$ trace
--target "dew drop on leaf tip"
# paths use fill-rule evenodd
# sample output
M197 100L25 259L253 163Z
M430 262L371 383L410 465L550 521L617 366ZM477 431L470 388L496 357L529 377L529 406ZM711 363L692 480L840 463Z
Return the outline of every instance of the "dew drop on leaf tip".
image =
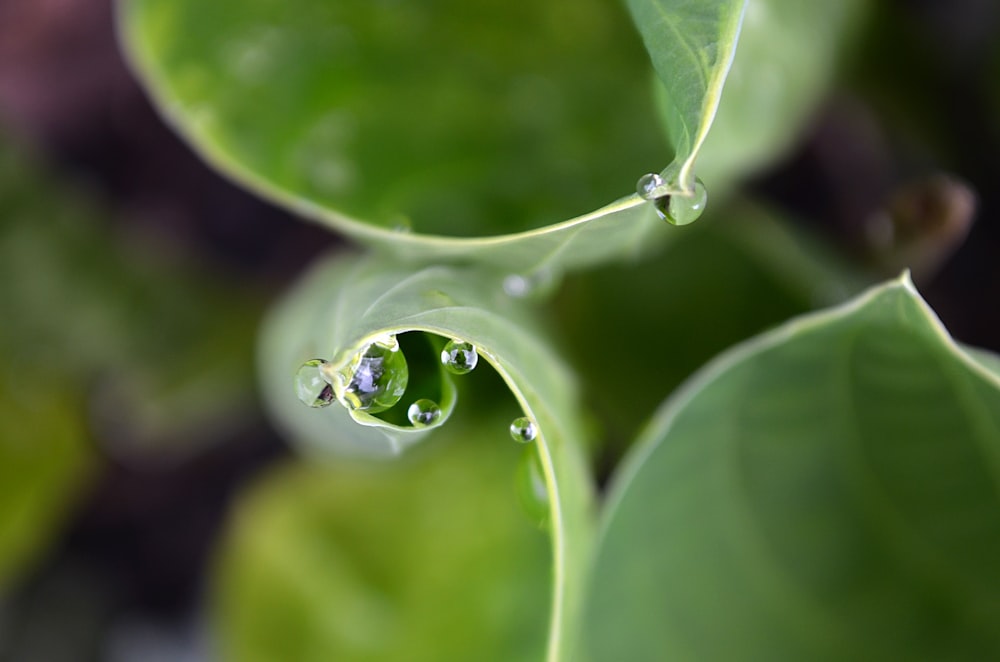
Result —
M512 422L509 429L512 438L519 443L529 443L535 440L537 433L537 426L529 417L519 417Z
M307 406L316 408L328 406L334 400L334 388L323 376L323 367L328 363L324 360L319 358L306 361L299 368L296 373L294 382L296 395L301 402Z
M447 370L452 373L458 375L466 374L472 371L478 365L478 353L475 347L470 343L455 339L448 342L443 349L440 357L442 363Z
M675 195L664 196L653 201L657 213L660 218L674 225L686 225L698 219L704 211L707 200L707 191L702 181L696 178L693 195L689 196Z
M419 428L431 426L440 419L442 412L437 403L429 399L419 399L410 405L407 412L407 416L412 425Z
M703 213L707 200L707 191L702 181L696 177L693 193L688 196L666 193L672 187L662 176L654 173L648 173L639 178L637 185L637 194L645 200L652 202L658 216L674 225L686 225L698 219ZM672 171L669 167L665 172Z
M347 383L340 395L341 402L350 409L376 413L387 410L399 402L407 386L409 374L406 359L395 338L391 336L386 339L370 343L365 349L354 357L342 375L342 383Z

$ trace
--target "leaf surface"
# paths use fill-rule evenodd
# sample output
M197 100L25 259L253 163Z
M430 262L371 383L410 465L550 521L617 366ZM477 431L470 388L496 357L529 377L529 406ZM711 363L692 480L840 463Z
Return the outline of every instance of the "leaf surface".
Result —
M75 393L49 379L39 379L40 372L13 368L19 362L3 355L5 365L0 371L0 594L15 584L18 574L38 562L51 540L57 536L74 503L88 481L94 458L83 413L83 404Z
M459 415L432 440L394 463L292 462L274 468L240 498L216 563L213 612L224 659L242 662L354 660L359 661L473 659L526 662L540 659L545 646L549 550L544 537L518 509L512 482L519 452L505 436L505 419L489 404Z
M746 0L628 0L628 5L668 99L668 109L664 116L668 134L676 152L671 168L676 168L675 181L666 181L671 193L694 194L695 162L707 137L721 99L722 90L735 53Z
M261 355L263 390L276 418L291 438L302 440L312 449L368 455L390 455L425 437L430 432L364 415L355 417L339 404L312 410L298 402L292 389L292 376L302 362L315 358L341 360L379 337L419 332L471 342L478 350L481 360L496 369L524 413L537 423L539 433L536 441L549 497L555 583L549 656L557 660L573 625L591 533L591 484L583 453L575 380L531 325L520 305L503 292L501 274L478 269L453 267L405 268L381 259L341 257L321 265L301 283L268 322L262 336ZM397 407L406 407L414 396L406 395Z
M606 514L584 621L584 648L594 660L717 659L726 657L809 659L948 657L954 659L987 659L999 652L1000 578L1000 379L955 345L905 277L869 291L846 305L792 322L722 355L679 391L656 416L615 481Z
M665 150L647 80L648 66L623 7L604 0L579 0L572 7L527 1L490 0L473 5L457 0L420 3L302 0L219 0L209 8L195 0L126 0L121 3L121 30L126 49L161 111L210 163L241 183L297 213L401 258L426 261L461 260L487 262L515 272L578 267L632 251L654 228L664 234L648 206L631 193L640 174L661 167Z

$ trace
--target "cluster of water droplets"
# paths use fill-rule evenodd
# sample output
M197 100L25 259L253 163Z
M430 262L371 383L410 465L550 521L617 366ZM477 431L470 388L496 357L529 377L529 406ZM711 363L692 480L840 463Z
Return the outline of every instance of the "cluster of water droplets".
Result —
M389 335L369 343L341 367L318 357L303 363L296 372L294 384L296 395L303 404L315 408L327 407L336 400L349 409L374 413L384 411L399 403L405 392L409 377L407 361L395 336ZM549 496L537 448L531 446L525 449L515 475L515 487L521 507L535 523L544 528L549 520ZM441 364L449 372L456 375L467 375L478 366L479 354L474 344L458 339L452 339L445 344L440 353ZM407 419L414 428L426 428L438 424L443 414L441 407L431 399L419 398L407 407ZM538 437L537 424L529 417L521 416L512 421L509 427L510 437L520 444L530 444Z
M640 176L636 186L637 194L645 200L652 202L659 217L675 225L686 225L698 219L703 213L707 200L707 191L701 179L695 178L693 191L689 196L670 192L679 189L676 180L679 170L676 166L670 166L660 174L650 173Z
M364 411L372 414L382 412L398 404L404 395L409 378L407 361L395 336L389 335L368 344L344 365L338 366L324 359L316 358L304 362L296 372L294 382L295 392L301 403L314 408L326 407L336 400L350 410ZM441 349L440 360L446 371L456 375L468 374L478 366L479 353L473 344L459 339L452 339ZM436 424L442 416L441 407L433 400L422 398L411 403L407 410L407 418L415 428L424 428ZM515 440L525 444L532 441L537 434L534 423L523 416L512 422L510 430Z

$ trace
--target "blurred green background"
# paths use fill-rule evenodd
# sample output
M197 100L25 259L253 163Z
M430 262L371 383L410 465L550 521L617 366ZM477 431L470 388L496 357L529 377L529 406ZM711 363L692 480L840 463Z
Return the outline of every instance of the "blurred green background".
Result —
M394 512L425 484L478 471L483 479L469 488L495 516L490 538L508 562L483 569L491 550L470 544L444 559L432 540L413 554L428 567L461 564L495 583L498 615L524 604L505 631L471 615L462 632L484 632L507 659L530 659L545 620L545 541L530 518L517 518L513 476L519 457L509 448L483 458L467 452L477 434L462 416L434 448L407 460L406 478L341 463L330 466L299 461L264 419L256 394L253 351L261 314L315 256L339 245L337 238L266 204L215 175L161 122L121 60L107 0L0 0L0 661L213 660L217 657L215 609L227 610L222 630L263 630L278 652L290 641L304 642L295 659L331 659L313 649L324 631L294 589L295 572L272 586L252 580L261 568L316 567L319 578L333 576L330 540L358 540L391 547L422 539L422 529L379 539L377 522L360 533L346 504L363 503L374 512ZM902 259L924 263L917 284L953 334L963 342L1000 351L1000 186L1000 6L984 0L891 2L874 3L832 89L786 159L747 184L757 203L734 203L730 215L744 224L708 224L644 263L617 264L569 278L545 314L566 358L580 371L596 437L607 441L595 453L596 473L606 476L642 419L687 375L723 348L807 309L840 299L849 292L816 292L816 268L893 276ZM351 589L366 608L353 630L366 651L365 627L391 627L381 600L408 600L434 590L459 605L463 588L444 582L404 586L382 562L366 569L381 594ZM606 389L608 348L630 348L643 335L645 380L632 389ZM925 179L943 171L963 180L977 197L969 238L952 252L948 239L965 231L969 220L953 190ZM908 219L905 256L880 241L879 210L901 208ZM452 636L431 613L416 633L402 628L401 640ZM280 619L239 607L257 591L273 597ZM801 251L823 262L794 264L782 241L825 244ZM503 397L486 375L470 389L483 401ZM332 581L317 591L317 610L348 582ZM227 639L232 659L252 659L236 635ZM442 526L446 532L472 517L457 509ZM455 507L446 497L417 514ZM212 598L217 580L230 587L220 601ZM464 643L456 636L451 654L461 660ZM663 292L651 304L649 285Z

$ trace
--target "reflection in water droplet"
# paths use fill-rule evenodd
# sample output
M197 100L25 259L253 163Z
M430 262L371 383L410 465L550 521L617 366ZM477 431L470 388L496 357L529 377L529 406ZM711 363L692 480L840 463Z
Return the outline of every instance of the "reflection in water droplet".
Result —
M653 173L649 173L640 177L637 183L636 190L638 195L646 200L653 200L663 194L661 189L664 185L664 181L660 175Z
M519 417L512 422L510 426L510 433L513 439L519 443L530 443L537 437L537 426L529 417Z
M478 354L476 348L470 343L459 340L451 340L446 344L441 353L440 357L442 363L449 372L459 375L466 374L472 371L476 366L478 362Z
M426 427L434 424L440 419L442 412L439 406L433 401L429 399L419 399L410 405L407 412L408 419L414 427Z
M541 526L545 526L549 519L549 496L539 455L535 447L529 447L522 453L515 475L515 487L519 502L524 510L530 518Z
M670 195L658 198L653 202L660 218L678 226L688 224L698 219L703 213L707 200L707 191L702 181L696 177L694 191L692 196Z
M324 407L330 404L334 398L333 386L324 378L321 368L327 363L322 359L314 359L304 362L297 371L295 377L295 391L299 400L310 407Z
M407 362L395 338L391 336L386 340L371 343L350 362L341 380L346 386L340 396L341 402L350 409L376 413L387 410L399 402L406 388L409 376Z

